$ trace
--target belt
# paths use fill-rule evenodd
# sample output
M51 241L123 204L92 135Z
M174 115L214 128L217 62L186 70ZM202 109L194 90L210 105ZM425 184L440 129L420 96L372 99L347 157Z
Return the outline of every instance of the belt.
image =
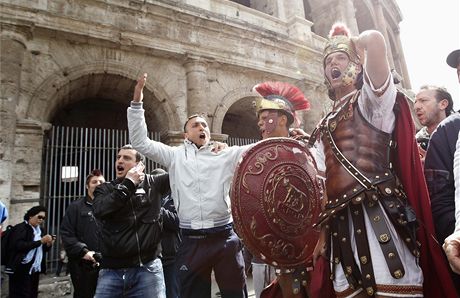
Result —
M193 239L203 239L221 237L227 237L231 235L233 230L233 229L229 228L231 229L227 229L220 231L210 231L196 230L182 229L182 235L184 238Z

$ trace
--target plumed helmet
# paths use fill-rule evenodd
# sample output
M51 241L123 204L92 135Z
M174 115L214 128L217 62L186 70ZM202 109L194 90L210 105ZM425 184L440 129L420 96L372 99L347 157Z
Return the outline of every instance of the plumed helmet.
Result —
M264 110L277 110L282 112L287 115L290 124L292 124L296 118L295 111L302 110L306 110L310 108L310 105L308 100L298 88L288 83L282 82L270 81L258 84L252 89L263 97L256 99L255 103L255 107L257 115Z
M328 55L335 52L345 52L353 62L359 64L360 60L355 47L350 37L350 32L348 28L345 24L341 23L335 23L332 27L329 33L328 40L325 47L323 54L323 66Z

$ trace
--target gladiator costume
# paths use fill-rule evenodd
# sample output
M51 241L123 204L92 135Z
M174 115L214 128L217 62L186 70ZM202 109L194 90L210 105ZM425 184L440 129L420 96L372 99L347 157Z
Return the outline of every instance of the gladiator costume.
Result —
M400 108L408 113L406 98L397 92L390 73L381 89L374 88L364 70L364 84L361 90L357 90L337 101L340 107L326 116L312 135L311 144L317 139L321 140L318 144L320 154L317 159L318 168L326 171L326 185L327 201L318 221L328 232L328 254L331 264L331 277L337 297L351 297L364 290L369 297L377 295L415 297L429 296L424 288L424 278L418 261L422 250L421 266L425 265L426 256L439 248L432 248L425 237L419 242L420 235L417 231L420 215L426 215L419 212L420 206L416 206L414 210L408 201L419 200L428 208L427 198L422 196L414 197L413 184L410 190L411 200L406 195L406 181L409 175L415 175L409 178L420 182L417 188L427 191L421 174L408 171L401 172L396 163L401 161L402 155L400 147L407 148L405 153L412 166L420 170L420 161L416 152L414 132L406 129L407 134L402 136L400 127L403 122L409 129L414 125L407 122L407 116L398 116ZM359 61L353 45L348 37L344 35L331 36L325 50L324 57L338 51L346 53L351 60L342 80L344 84L356 81L356 66ZM432 219L424 217L421 222L428 225L422 229L432 230ZM441 296L451 292L439 289L437 293ZM429 269L444 274L444 269L431 268Z
M305 142L288 138L288 126L297 122L295 112L309 107L308 101L299 89L287 83L279 82L265 82L255 86L254 91L261 95L254 103L264 141L259 142L244 154L238 165L233 178L231 195L232 203L232 210L235 226L247 249L264 263L276 268L276 274L289 274L291 284L293 293L305 295L302 289L308 284L307 262L311 262L311 257L319 235L318 231L312 225L319 219L321 188L317 179L317 173L314 158ZM268 294L265 289L260 297L282 297L281 289L276 285L275 291ZM281 127L280 118L284 114L287 118L286 127ZM254 276L254 282L261 285L260 277ZM266 111L265 115L259 115Z
M327 220L326 226L331 234L330 252L332 264L332 279L336 274L346 279L349 287L337 293L338 297L345 297L362 287L370 297L378 291L386 292L401 291L422 296L422 275L416 263L420 253L416 237L417 222L414 212L408 203L402 186L393 170L391 158L394 154L395 143L392 139L392 135L374 128L361 114L357 101L360 92L357 92L332 116L325 119L320 126L321 139L324 147L326 166L326 177L327 202L324 210L320 215L320 222ZM402 264L413 263L409 270L419 271L417 278L397 286L392 283L376 284L376 274L383 276L382 272L374 273L374 256L385 259L378 262L378 268L385 264L391 276L396 280L402 279L406 274L406 267ZM359 261L354 258L356 253Z

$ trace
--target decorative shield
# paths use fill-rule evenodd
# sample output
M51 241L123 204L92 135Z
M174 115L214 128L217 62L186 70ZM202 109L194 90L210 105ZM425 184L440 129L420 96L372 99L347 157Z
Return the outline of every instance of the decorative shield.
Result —
M244 154L238 165L233 179L231 195L232 213L236 231L243 240L245 245L253 255L261 257L267 263L280 268L293 268L306 263L313 253L319 234L312 226L318 219L322 189L318 180L316 166L313 157L304 143L289 138L271 138L258 143Z

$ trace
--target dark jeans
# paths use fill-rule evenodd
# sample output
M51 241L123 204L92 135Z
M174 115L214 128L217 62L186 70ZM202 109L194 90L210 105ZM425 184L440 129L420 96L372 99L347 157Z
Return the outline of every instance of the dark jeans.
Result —
M169 298L178 298L179 296L179 288L178 284L177 273L175 263L174 263L167 265L163 265L163 271L165 280L166 292L166 297Z
M157 258L139 267L121 269L100 269L98 283L95 298L166 298L163 271L161 262L159 258Z
M181 298L211 298L211 271L214 270L216 281L220 290L221 297L226 298L242 298L247 297L247 291L245 281L244 262L242 252L242 245L240 240L233 230L234 229L231 229L211 234L188 235L183 229L183 240L176 256L176 267L178 271Z
M36 298L38 295L39 273L37 272L30 275L28 273L24 273L20 272L22 273L17 273L9 275L9 298Z
M82 264L81 262L74 260L69 260L67 265L69 269L71 276L73 286L74 290L73 297L76 298L93 298L96 290L98 275L99 270L91 268L89 264Z

